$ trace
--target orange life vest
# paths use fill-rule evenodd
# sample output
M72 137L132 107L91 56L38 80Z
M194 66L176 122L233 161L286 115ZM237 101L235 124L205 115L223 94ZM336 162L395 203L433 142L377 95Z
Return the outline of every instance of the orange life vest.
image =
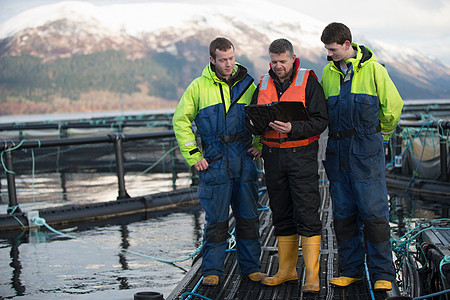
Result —
M268 104L280 101L301 101L306 107L305 100L305 93L308 77L311 75L317 78L312 70L306 69L298 68L293 81L285 92L284 92L279 100L274 82L270 75L266 74L261 77L258 96L258 104ZM272 130L267 130L261 137L261 142L270 147L281 148L289 148L303 146L307 145L319 139L320 135L313 136L307 139L298 140L290 139L287 134L283 134Z

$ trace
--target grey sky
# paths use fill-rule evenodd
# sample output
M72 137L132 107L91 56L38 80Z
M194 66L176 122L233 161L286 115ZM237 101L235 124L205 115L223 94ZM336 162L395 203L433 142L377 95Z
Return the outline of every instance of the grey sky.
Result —
M327 23L335 21L341 22L350 27L353 31L357 31L368 39L376 39L384 42L402 46L411 47L426 55L436 56L450 67L450 1L446 0L382 0L372 1L350 0L333 1L329 0L306 1L302 0L284 0L283 3L292 8L300 11L320 21Z
M284 0L278 4L291 8L325 23L336 21L344 23L350 27L353 32L357 32L365 36L368 40L375 39L387 43L414 48L424 54L433 56L450 66L450 8L450 1L446 0L380 0L376 1L344 0L339 1L325 0ZM0 0L0 23L24 10L44 4L57 2L62 0ZM100 4L107 4L132 1L114 0L80 0ZM215 3L210 0L184 0L184 2L196 2ZM135 0L132 2L155 2L158 0ZM279 14L282 19L283 11L278 11L273 14ZM232 13L232 7L229 12Z

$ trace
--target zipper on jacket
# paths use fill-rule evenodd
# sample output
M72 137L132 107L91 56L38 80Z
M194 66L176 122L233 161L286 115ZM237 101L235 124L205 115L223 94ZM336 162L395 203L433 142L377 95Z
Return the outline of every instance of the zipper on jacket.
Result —
M242 91L240 95L236 98L236 100L231 103L230 106L229 110L230 110L232 106L240 100L240 99L245 93L252 84L254 81L254 79L252 79L248 84ZM230 100L231 102L232 88L232 87L228 88L230 89Z
M227 132L226 119L227 112L226 107L224 96L222 84L219 81L218 83L221 96L222 104L223 104L224 114L225 130L225 132ZM231 109L231 104L230 107Z

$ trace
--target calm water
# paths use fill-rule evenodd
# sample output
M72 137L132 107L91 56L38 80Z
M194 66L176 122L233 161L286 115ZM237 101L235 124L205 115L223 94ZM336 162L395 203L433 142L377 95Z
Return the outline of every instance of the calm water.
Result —
M46 229L24 232L18 235L0 236L0 295L6 298L38 299L132 299L135 293L141 291L156 291L168 296L190 268L192 260L168 264L121 250L123 249L162 259L175 260L185 258L200 245L204 218L202 210L198 207L164 213L143 214L112 220L104 223L85 225L61 230L77 239L69 238L50 232Z
M72 237L55 234L44 227L37 230L28 230L21 233L0 233L0 299L124 299L133 299L134 293L142 291L153 291L162 293L166 298L191 267L192 259L168 265L150 257L168 260L178 260L188 257L201 243L202 229L204 225L204 216L200 206L163 212L123 217L97 223L84 224L69 228L55 228ZM87 171L77 173L53 173L32 175L16 173L16 182L17 198L21 210L25 212L50 207L74 204L114 201L118 195L118 180L115 173L101 173ZM147 174L127 172L125 178L127 194L134 197L173 190L174 183L178 189L189 187L191 183L190 173L178 173L175 183L171 174ZM8 206L7 182L3 175L0 184L0 214L6 213ZM75 114L73 118L83 117ZM29 160L30 168L34 164ZM14 122L21 121L14 118Z
M68 228L56 228L75 238L71 238L51 232L45 227L20 233L10 233L0 234L0 298L43 299L132 299L135 293L141 291L156 291L168 296L190 268L192 260L178 262L174 265L160 262L146 256L169 260L176 260L185 258L201 244L201 231L204 225L203 211L198 207L194 207L165 212L142 214ZM113 174L91 174L70 174L62 181L58 174L40 175L34 179L29 176L19 176L16 181L18 200L23 212L42 208L69 204L115 200L117 196L117 177ZM172 174L148 174L141 176L131 174L125 177L127 191L132 197L172 190ZM6 214L7 200L6 181L2 179L0 211ZM182 188L190 186L189 174L180 173L176 183L178 187ZM121 250L123 249L142 254L142 256Z

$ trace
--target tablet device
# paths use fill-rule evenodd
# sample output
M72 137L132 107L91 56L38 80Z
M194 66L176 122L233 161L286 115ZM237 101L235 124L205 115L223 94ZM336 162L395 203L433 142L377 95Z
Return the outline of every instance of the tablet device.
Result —
M265 130L270 122L277 120L284 122L301 121L309 120L309 116L303 102L285 101L280 102L276 102L268 104L258 105L246 105L244 108L246 113L251 120L255 128L262 130Z

